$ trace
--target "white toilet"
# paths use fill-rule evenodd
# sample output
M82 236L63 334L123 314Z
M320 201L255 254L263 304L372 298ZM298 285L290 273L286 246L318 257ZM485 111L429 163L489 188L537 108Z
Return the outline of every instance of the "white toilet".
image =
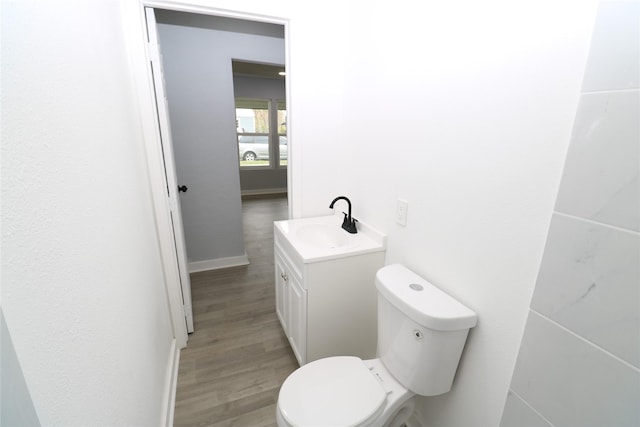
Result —
M414 411L414 395L432 396L445 393L450 390L469 330L476 325L477 317L474 312L402 265L395 264L381 268L376 275L376 285L378 292L378 359L367 360L348 356L329 357L311 362L294 371L285 381L280 390L277 407L277 422L279 427L344 427L349 426L398 427L404 424Z

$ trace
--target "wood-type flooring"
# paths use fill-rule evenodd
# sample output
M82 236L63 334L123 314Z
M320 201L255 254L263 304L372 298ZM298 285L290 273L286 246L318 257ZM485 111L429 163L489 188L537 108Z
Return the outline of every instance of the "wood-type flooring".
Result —
M190 335L187 347L181 351L174 421L175 427L198 426L229 426L250 427L275 426L276 401L281 384L298 366L275 312L274 256L273 251L273 221L287 218L287 197L262 197L243 199L243 213L245 245L250 262L248 266L235 267L191 274L192 293L195 331Z

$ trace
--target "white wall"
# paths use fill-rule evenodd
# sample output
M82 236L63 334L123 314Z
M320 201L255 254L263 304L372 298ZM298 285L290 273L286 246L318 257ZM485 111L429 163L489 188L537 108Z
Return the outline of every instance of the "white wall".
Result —
M172 356L173 337L155 228L139 121L134 102L118 0L48 2L29 0L2 2L2 311L37 414L42 425L139 425L158 426L164 423L168 369Z
M158 10L157 15L166 82L178 181L190 189L180 196L187 252L189 262L213 262L221 259L246 256L244 246L237 138L235 123L235 103L231 59L239 59L270 63L284 63L284 42L282 38L215 29L219 22L206 16Z
M640 426L640 244L640 130L638 121L640 116L640 2L606 1L599 8L577 114L560 188L522 342L501 425L505 427L578 425L583 426Z
M291 34L293 142L295 152L292 164L299 180L300 197L292 199L303 217L327 212L327 203L340 193L352 197L354 216L389 233L387 263L402 262L478 312L479 323L470 336L452 391L444 396L422 399L418 406L424 426L494 426L499 424L542 252L574 118L595 9L592 2L435 2L421 5L402 1L340 7L346 26L325 22L331 32L322 52L336 52L324 60L332 64L337 95L311 85L329 74L304 65L295 48L304 36L298 32ZM393 218L398 197L408 201L408 226L396 226ZM305 28L304 34L320 31L319 24ZM315 121L321 122L328 135L319 131Z

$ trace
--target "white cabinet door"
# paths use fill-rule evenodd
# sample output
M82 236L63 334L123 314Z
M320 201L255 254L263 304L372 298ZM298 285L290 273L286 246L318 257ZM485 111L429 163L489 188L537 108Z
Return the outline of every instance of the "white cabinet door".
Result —
M278 252L276 250L275 257L275 284L276 306L276 313L285 332L288 337L288 316L287 314L288 310L287 306L288 298L287 281L285 280L287 277L287 273L284 262Z
M306 364L307 316L307 292L301 285L298 278L292 272L293 270L291 266L285 259L280 249L276 245L275 256L275 278L276 312L295 355L300 365Z
M288 302L289 310L288 337L291 345L300 365L304 365L306 361L307 317L307 293L298 282L295 278L289 275L287 280L288 284Z

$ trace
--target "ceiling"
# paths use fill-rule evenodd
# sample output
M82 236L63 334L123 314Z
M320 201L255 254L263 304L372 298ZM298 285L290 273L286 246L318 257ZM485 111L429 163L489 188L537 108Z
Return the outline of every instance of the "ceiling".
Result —
M282 65L276 65L243 61L233 60L232 63L233 71L233 75L242 76L257 77L279 79L283 80L286 77L277 73L285 71L285 67Z

